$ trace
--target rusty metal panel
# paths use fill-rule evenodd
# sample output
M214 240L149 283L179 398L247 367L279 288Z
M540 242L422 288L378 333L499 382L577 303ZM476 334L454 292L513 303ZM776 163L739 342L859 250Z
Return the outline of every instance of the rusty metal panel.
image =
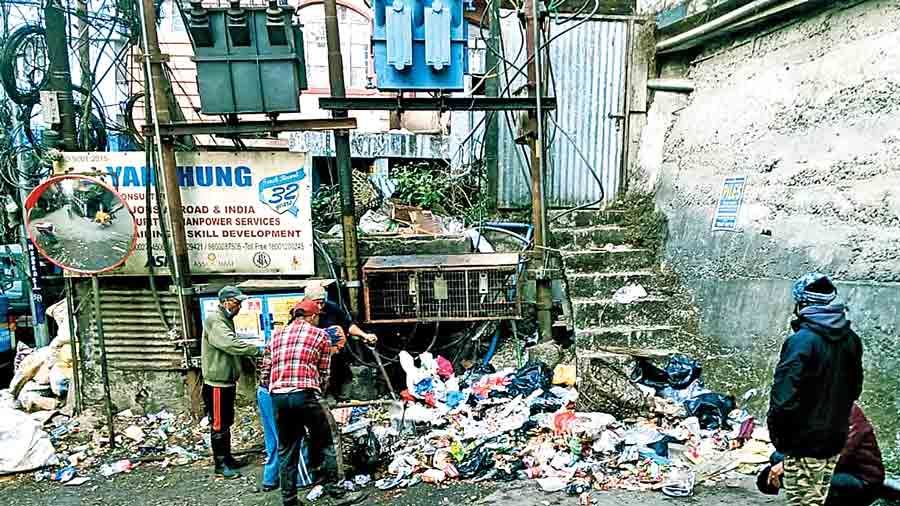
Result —
M517 289L519 256L515 254L473 254L469 255L443 255L371 257L363 269L366 320L371 323L466 321L517 319L521 317L521 299Z
M590 171L594 169L605 190L604 202L610 202L616 197L621 173L621 161L625 139L623 123L625 88L627 21L589 20L572 29L578 21L552 26L551 36L561 35L550 44L550 58L552 70L550 89L557 96L558 110L553 117L562 130L557 129L553 121L547 121L549 159L546 182L549 207L562 208L588 204L598 201L603 193ZM500 142L499 206L506 208L520 208L530 204L529 153L521 146L515 144L515 116L501 117ZM522 44L522 35L515 16L509 16L502 25L506 57L523 67L526 59ZM511 91L525 85L525 77L509 62L500 74L509 77Z
M183 370L183 353L171 337L163 323L151 291L144 289L105 288L101 285L101 306L108 361L111 368L127 370ZM180 319L177 298L160 287L159 295L162 307L169 324L180 329ZM85 309L93 316L92 298L88 298ZM99 360L99 346L94 346L95 359ZM96 328L92 325L91 330L95 335L96 344Z

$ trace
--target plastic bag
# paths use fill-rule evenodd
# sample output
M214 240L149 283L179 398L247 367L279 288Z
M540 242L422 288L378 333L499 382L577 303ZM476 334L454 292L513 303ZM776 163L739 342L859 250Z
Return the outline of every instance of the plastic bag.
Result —
M736 406L735 397L714 393L700 395L700 396L684 403L689 415L698 418L701 428L709 430L722 429L729 430L728 415Z
M670 360L665 369L661 369L645 359L639 359L632 376L636 382L661 390L668 387L678 390L686 388L702 375L702 367L698 362L683 355L675 355Z
M461 479L470 479L483 474L488 471L493 467L494 463L490 453L484 446L478 448L468 455L466 459L456 467Z
M454 370L451 362L442 356L436 356L437 369L437 373L441 379L446 380L454 375Z
M511 396L527 396L539 389L548 389L551 385L553 374L547 365L542 362L530 362L518 370L515 374L510 384L507 388L507 393Z
M574 386L576 383L576 367L573 365L568 365L560 364L554 369L552 383L555 385L559 385Z

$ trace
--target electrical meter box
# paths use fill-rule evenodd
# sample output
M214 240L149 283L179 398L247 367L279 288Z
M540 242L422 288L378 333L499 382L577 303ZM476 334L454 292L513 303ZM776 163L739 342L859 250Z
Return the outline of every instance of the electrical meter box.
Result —
M295 9L272 0L267 7L242 7L238 1L232 1L229 8L205 8L200 1L192 1L188 16L189 31L194 50L202 114L285 113L300 111L300 91L307 89L303 36L301 27L292 23Z
M372 41L377 87L385 91L417 90L464 91L464 77L468 70L468 30L464 15L464 0L374 0L374 12Z

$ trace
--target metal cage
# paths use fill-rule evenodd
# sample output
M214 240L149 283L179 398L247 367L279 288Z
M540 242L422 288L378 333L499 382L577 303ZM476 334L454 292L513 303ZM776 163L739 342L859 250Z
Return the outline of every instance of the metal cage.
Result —
M471 254L467 255L420 255L371 257L363 267L363 273L366 321L370 323L432 322L520 319L521 315L521 302L517 285L520 260L518 254Z

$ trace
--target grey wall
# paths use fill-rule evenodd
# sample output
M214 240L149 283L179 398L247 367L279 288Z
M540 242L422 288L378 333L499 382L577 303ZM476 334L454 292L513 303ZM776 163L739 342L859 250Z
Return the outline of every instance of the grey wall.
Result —
M702 54L670 63L661 73L680 73L694 80L696 91L689 96L656 93L642 137L634 186L657 191L658 204L670 219L665 261L681 276L701 310L700 332L708 345L713 380L739 394L752 388L768 390L770 375L791 314L790 280L811 269L833 273L866 347L864 407L877 426L880 444L896 470L900 456L900 353L897 346L900 315L900 165L900 12L895 1L871 1L802 18L787 26L706 47ZM724 176L746 175L749 181L736 233L710 231L715 206ZM730 361L729 378L715 374L716 366ZM765 409L764 395L749 403L757 413Z

